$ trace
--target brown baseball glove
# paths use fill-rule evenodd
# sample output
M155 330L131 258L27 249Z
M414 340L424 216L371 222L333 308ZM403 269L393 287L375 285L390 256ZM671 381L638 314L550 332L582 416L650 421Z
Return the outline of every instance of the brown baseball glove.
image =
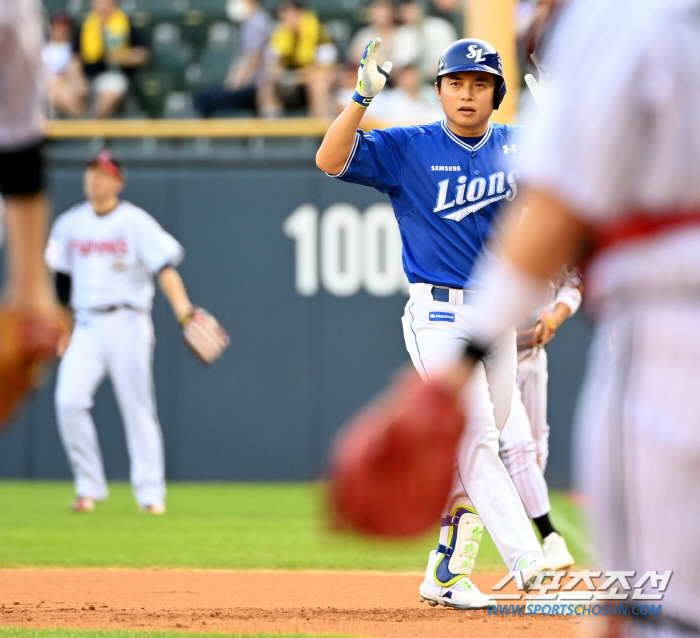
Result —
M388 392L350 421L339 434L332 453L328 496L334 527L342 529L350 529L374 536L399 537L418 535L428 530L439 520L453 484L455 455L465 419L459 399L441 386L423 382L417 373L412 370L400 375Z
M192 351L203 363L210 365L219 358L230 344L230 339L226 331L217 319L209 312L203 308L195 307L188 315L181 320L184 340Z
M39 317L8 308L0 306L0 428L6 424L28 392L38 387L49 364L56 354L56 346L60 336L69 329L69 321L67 315L59 311L52 317Z

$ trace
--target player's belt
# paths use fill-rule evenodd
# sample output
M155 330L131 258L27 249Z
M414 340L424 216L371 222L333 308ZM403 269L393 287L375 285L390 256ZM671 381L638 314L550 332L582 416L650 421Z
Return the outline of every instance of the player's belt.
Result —
M431 293L433 300L442 302L451 303L454 305L462 305L464 302L464 296L468 293L474 292L470 290L454 289L445 287L433 286L431 289Z
M89 309L89 312L100 314L105 314L114 312L121 309L127 309L139 311L143 309L134 306L130 304L124 303L125 304L120 304L104 306Z

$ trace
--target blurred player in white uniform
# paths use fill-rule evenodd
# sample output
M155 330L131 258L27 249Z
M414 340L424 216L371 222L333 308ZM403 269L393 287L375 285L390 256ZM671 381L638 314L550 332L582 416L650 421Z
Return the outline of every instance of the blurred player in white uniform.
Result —
M589 368L578 417L579 484L590 500L596 537L606 569L637 572L674 570L658 616L614 617L608 636L663 637L700 636L700 402L697 395L700 376L700 44L700 1L690 0L573 0L564 10L543 58L555 82L546 90L544 107L527 115L529 142L523 146L522 183L530 215L517 227L513 223L502 236L501 261L487 266L485 294L478 300L470 359L450 371L452 379L468 377L472 361L511 325L520 323L543 294L544 283L565 263L580 263L588 252L586 275L587 303L598 319Z
M0 193L5 200L5 221L7 232L8 268L2 308L0 312L3 329L8 330L10 322L19 321L31 337L5 344L0 349L0 422L6 419L15 408L20 397L12 388L16 386L18 369L21 376L30 367L40 366L52 353L57 334L55 328L57 307L43 257L49 213L48 202L44 192L42 147L43 143L43 115L44 101L41 53L43 42L41 27L41 6L38 0L0 0ZM9 352L9 346L19 349L23 370L7 363L17 351ZM43 343L36 343L39 336Z
M151 314L155 277L179 320L194 311L176 267L183 258L183 248L147 212L118 197L125 183L122 164L108 151L103 151L89 162L83 179L87 200L59 216L54 223L46 251L47 263L57 274L58 295L63 303L70 303L75 319L73 332L59 368L55 398L59 430L75 479L77 497L71 508L77 512L93 511L96 503L109 496L97 434L90 412L95 392L106 375L111 379L124 423L131 466L131 481L138 505L145 512L159 514L165 511L165 478L163 444L154 397L152 370L154 336Z
M548 285L546 305L535 321L529 320L528 329L518 333L518 363L516 383L511 410L506 424L499 437L501 457L517 489L527 513L537 527L543 541L543 552L555 570L567 570L575 561L569 552L564 539L552 523L549 516L551 508L546 481L544 477L549 451L549 427L547 419L547 394L548 372L547 355L544 347L554 336L556 331L567 318L576 313L581 303L581 283L578 274L562 269L558 277Z

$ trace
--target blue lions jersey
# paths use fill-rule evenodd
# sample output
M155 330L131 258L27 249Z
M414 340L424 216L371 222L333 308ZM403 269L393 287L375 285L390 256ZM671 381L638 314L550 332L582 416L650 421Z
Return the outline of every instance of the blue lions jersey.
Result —
M490 236L494 219L505 202L516 198L518 173L513 161L517 153L515 137L519 127L490 123L485 134L473 147L450 131L444 121L421 126L396 127L365 133L358 131L352 151L343 169L336 177L348 182L371 186L388 195L398 222L403 244L403 266L409 281L456 288L468 288L477 284L470 276L476 257L483 252Z

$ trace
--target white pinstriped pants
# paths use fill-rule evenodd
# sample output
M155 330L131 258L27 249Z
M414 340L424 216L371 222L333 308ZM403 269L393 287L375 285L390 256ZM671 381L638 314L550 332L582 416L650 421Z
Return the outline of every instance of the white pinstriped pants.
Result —
M547 485L544 476L548 455L549 426L547 420L547 388L548 376L546 352L540 347L518 363L516 386L513 396L511 411L506 424L500 435L500 455L522 499L526 512L530 518L536 518L548 513L551 509Z
M165 475L163 441L157 415L153 388L152 361L155 338L150 314L125 308L104 314L82 313L78 316L69 347L59 366L55 398L55 404L59 430L75 479L77 496L89 496L101 501L109 495L97 433L90 412L96 391L107 374L111 379L124 424L127 444L131 465L130 478L137 502L141 505L162 504L165 498Z
M473 381L465 390L465 402L469 417L469 422L461 440L456 466L456 476L449 511L458 505L474 505L488 530L507 567L513 570L519 558L530 552L542 552L514 485L498 455L498 435L508 416L515 380L516 363L515 332L494 351L485 366L477 366ZM468 336L473 307L464 305L457 306L442 302L433 301L428 284L411 284L410 295L402 321L407 349L416 368L423 378L428 378L458 360ZM441 320L450 316L454 315L454 321ZM429 319L432 313L438 313L433 320Z
M596 540L606 569L634 570L639 574L650 570L675 572L661 603L663 607L660 626L629 623L625 636L679 636L700 635L700 441L700 290L693 299L673 300L673 293L658 300L634 301L612 308L597 326L577 422L577 448L580 452L577 474L580 489L590 498ZM673 618L699 627L697 633L685 633L664 619Z

